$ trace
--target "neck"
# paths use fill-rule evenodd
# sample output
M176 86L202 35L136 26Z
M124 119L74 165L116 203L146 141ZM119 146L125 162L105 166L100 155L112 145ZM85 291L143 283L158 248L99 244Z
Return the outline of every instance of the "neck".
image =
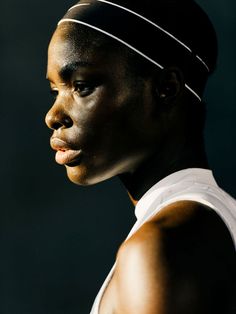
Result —
M128 192L130 198L134 205L136 205L137 201L142 197L144 193L152 187L152 186L165 177L177 171L188 168L203 168L207 169L209 168L205 152L204 147L203 141L199 141L197 145L195 140L194 144L174 145L173 144L166 148L163 153L156 152L148 158L132 173L128 173L120 175L120 178Z

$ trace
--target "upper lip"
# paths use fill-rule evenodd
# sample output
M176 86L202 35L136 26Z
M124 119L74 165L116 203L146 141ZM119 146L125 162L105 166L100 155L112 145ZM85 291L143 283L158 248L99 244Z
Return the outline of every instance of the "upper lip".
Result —
M51 137L50 140L50 144L53 150L60 151L73 150L72 145L71 145L65 141L59 138L55 137Z

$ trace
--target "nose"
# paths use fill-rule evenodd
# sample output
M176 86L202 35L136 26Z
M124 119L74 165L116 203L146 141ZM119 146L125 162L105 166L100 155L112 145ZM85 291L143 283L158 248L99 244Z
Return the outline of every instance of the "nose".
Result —
M48 112L46 115L45 120L46 124L50 129L57 130L60 128L68 128L72 126L73 125L73 121L69 115L65 112L57 107L55 107L53 106Z

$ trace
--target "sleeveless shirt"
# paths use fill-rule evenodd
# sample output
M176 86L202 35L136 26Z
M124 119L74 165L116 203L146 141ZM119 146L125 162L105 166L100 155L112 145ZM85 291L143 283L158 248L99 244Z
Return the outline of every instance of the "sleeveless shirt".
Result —
M214 178L211 170L196 168L189 168L174 173L161 180L145 193L136 206L135 213L137 220L127 237L126 240L130 237L146 222L159 212L164 207L172 203L183 200L195 201L207 206L216 212L224 222L230 232L236 248L236 200L218 186ZM95 300L90 314L99 314L99 305L106 288L111 280L116 264L115 263L103 284Z

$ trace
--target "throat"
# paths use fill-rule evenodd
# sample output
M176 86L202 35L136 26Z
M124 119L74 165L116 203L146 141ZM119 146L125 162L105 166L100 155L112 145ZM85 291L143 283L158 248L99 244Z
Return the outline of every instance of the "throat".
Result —
M174 155L171 149L162 154L157 152L145 160L134 172L121 174L119 177L122 182L127 190L130 198L134 206L142 196L154 185L159 181L171 174L178 171L189 168L198 168L209 169L209 167L203 144L195 147L179 147L180 149L176 150L176 153Z

